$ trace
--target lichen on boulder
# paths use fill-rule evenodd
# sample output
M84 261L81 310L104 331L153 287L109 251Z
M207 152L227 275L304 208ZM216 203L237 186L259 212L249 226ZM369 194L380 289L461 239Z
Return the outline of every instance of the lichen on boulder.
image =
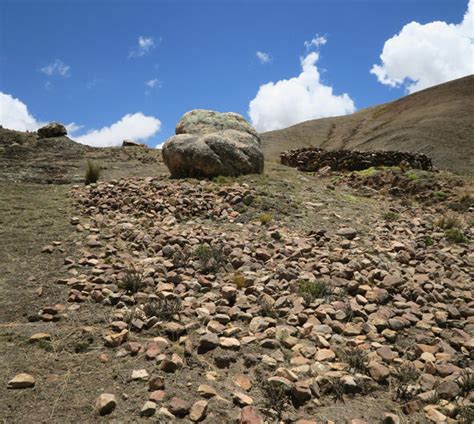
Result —
M256 131L242 116L235 113L222 113L205 110L193 110L185 114L178 123L176 129L176 135L168 139L165 143L162 150L163 158L173 178L199 177L232 176L263 172L264 160L260 144L260 139Z

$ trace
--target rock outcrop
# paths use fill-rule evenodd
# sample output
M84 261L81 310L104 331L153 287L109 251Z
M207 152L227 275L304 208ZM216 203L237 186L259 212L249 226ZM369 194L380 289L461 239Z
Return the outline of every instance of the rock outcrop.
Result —
M146 145L133 140L128 139L124 139L122 143L122 147L146 147Z
M260 147L260 139L256 131L242 116L235 113L222 113L205 110L193 110L185 114L178 123L176 129L176 135L170 138L165 142L162 152L164 161L173 178L199 177L230 176L263 172L264 162L263 154Z
M49 138L65 136L67 135L67 131L64 125L61 124L56 122L54 122L44 126L39 129L38 129L37 133L40 139L45 138Z
M372 167L389 166L398 166L402 164L414 169L431 170L433 169L432 161L427 155L409 152L389 151L366 151L344 150L335 150L329 151L318 148L302 148L288 151L281 154L280 159L282 164L288 166L295 167L302 171L311 172L317 171L322 168L328 166L334 171L358 171Z

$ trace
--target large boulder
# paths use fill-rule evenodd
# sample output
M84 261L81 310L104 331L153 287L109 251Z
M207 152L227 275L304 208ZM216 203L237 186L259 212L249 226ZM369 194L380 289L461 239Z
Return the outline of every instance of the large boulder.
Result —
M59 137L67 135L67 131L65 127L61 124L56 122L54 122L44 126L37 130L37 135L38 133L39 138L48 138Z
M264 160L260 145L260 139L256 131L242 116L235 113L222 113L204 110L193 110L185 114L178 123L176 129L176 135L168 139L164 144L162 151L164 161L171 173L172 177L179 178L194 177L235 176L244 174L257 173L263 173Z

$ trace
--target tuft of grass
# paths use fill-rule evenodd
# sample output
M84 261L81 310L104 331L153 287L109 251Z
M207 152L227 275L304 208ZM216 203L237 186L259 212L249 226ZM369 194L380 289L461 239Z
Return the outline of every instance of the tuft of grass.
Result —
M133 294L137 293L144 284L144 275L133 267L126 270L123 278L118 285L125 290L129 294Z
M454 228L460 228L462 225L461 221L455 216L454 215L450 215L446 216L446 215L441 217L435 221L435 226L436 226L442 229L447 230Z
M447 230L446 229L445 234L446 238L449 242L459 244L468 242L468 239L462 230L458 228L451 228Z
M210 246L206 244L201 244L196 248L194 252L194 256L199 262L199 268L202 273L206 273L217 272L221 266L225 263L225 256L222 247L218 247Z
M361 349L357 347L348 347L338 353L338 356L345 362L349 365L349 369L355 372L366 374L367 372L367 366L368 362L367 359L368 353Z
M397 400L407 401L411 399L413 395L410 390L410 385L416 383L420 375L420 373L412 363L404 362L399 368L395 370L394 377L395 396Z
M332 395L335 402L340 401L344 402L344 396L345 390L343 381L340 378L332 377L328 380L327 386L325 392Z
M260 315L264 317L274 318L274 319L278 317L278 314L274 307L268 302L264 300L259 301L260 309Z
M261 389L264 399L265 404L269 409L273 409L277 412L278 420L281 420L283 412L286 410L289 399L289 392L284 385L273 382L264 381L261 385Z
M237 272L236 274L235 272L232 278L232 281L236 286L239 289L243 289L247 287L248 286L248 282L246 278L243 274Z
M466 397L470 392L474 390L474 372L470 369L464 369L466 370L462 370L457 380L457 384L458 384L461 390L461 394Z
M265 213L263 213L259 215L259 220L262 225L266 225L270 223L273 219L273 217L271 214Z
M461 424L470 424L474 423L474 405L465 405L467 406L462 406L459 410L459 412L457 417L459 421L457 421Z
M235 178L227 176L217 176L213 178L212 177L212 181L217 184L220 185L227 185L231 184L235 182Z
M100 166L96 163L90 160L87 161L85 176L85 185L87 185L95 183L99 180L102 170Z
M378 172L378 171L379 170L374 167L370 167L368 168L363 170L357 171L355 171L356 174L361 177L368 177L372 176Z
M434 244L434 240L430 236L426 236L424 239L425 246L428 247L433 245Z
M399 213L392 211L387 211L383 216L384 220L392 222L392 221L396 221L399 219L400 215Z
M405 171L405 175L409 180L413 181L417 181L419 178L419 176L415 171L411 170L406 172Z
M448 196L445 192L441 191L437 191L433 192L433 197L438 200L445 200Z
M174 316L179 314L182 310L182 302L180 298L176 297L169 297L171 298L166 298L150 299L144 306L144 311L145 315L149 318L156 317L162 320L171 320Z
M332 294L332 290L330 286L324 283L320 282L311 282L307 280L299 280L298 283L299 294L301 295L307 304L311 304L315 300L319 298L328 298Z

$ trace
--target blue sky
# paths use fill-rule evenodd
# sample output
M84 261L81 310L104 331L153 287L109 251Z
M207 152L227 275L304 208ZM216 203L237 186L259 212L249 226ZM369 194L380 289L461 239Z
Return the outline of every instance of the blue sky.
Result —
M92 130L106 129L82 140L94 144L94 135L101 140L95 144L117 144L117 138L142 138L153 147L173 134L177 121L188 110L198 108L237 112L252 120L260 130L277 128L311 118L342 114L392 100L410 92L473 72L474 13L467 14L468 0L235 0L176 0L172 1L78 0L0 0L0 90L4 95L0 104L0 123L7 127L28 128L53 120L80 127L73 134L78 137ZM253 99L253 114L248 114Z

